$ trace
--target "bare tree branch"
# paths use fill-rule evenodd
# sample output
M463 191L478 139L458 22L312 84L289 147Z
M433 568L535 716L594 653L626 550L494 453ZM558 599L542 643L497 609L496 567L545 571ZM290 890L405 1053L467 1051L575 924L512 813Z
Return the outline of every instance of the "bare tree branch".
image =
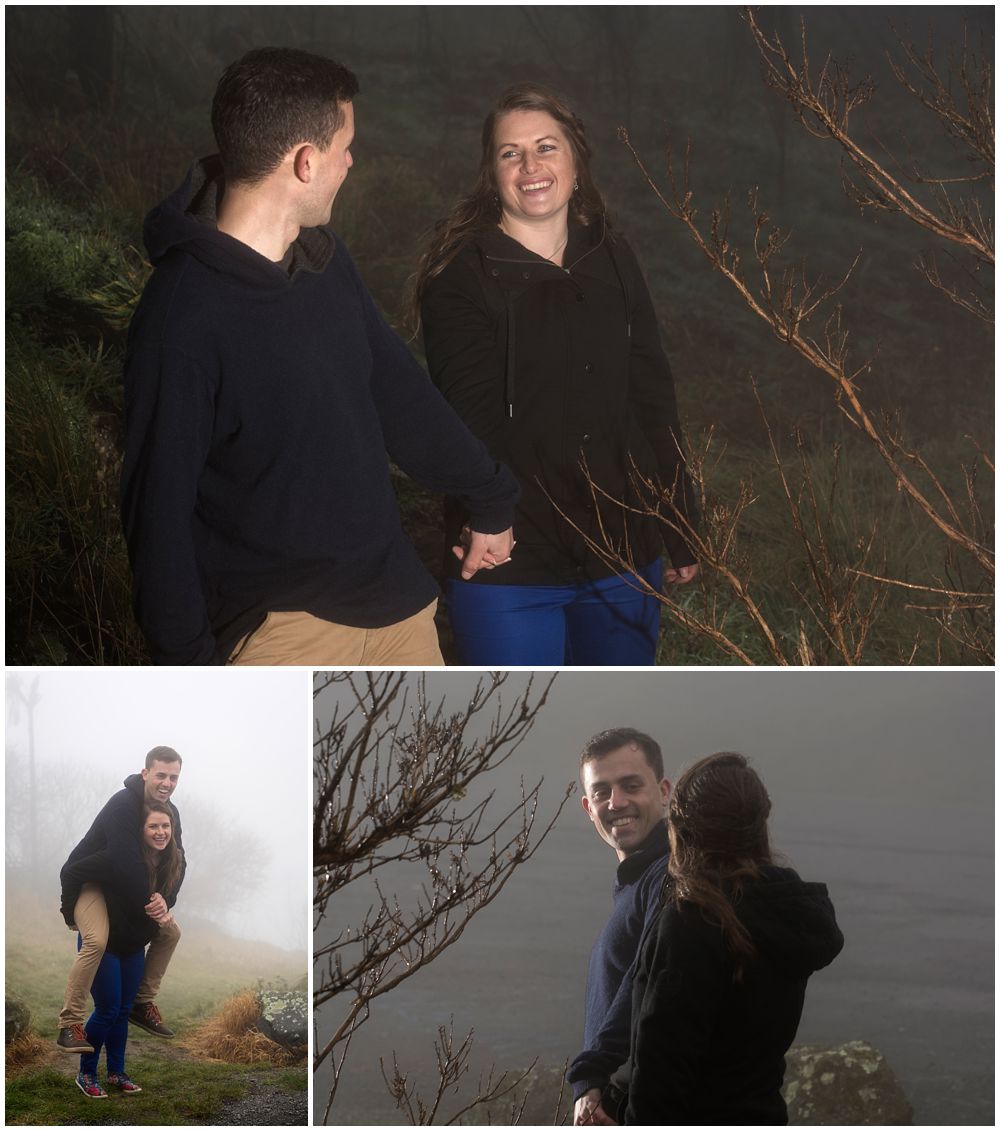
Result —
M430 700L426 676L371 672L318 673L313 687L319 713L330 689L338 694L328 716L317 717L314 745L314 929L332 919L333 931L315 946L313 1002L317 1017L334 1016L322 1033L316 1029L314 1070L330 1059L335 1073L324 1116L330 1115L350 1040L369 1015L371 1003L409 978L458 941L472 917L497 898L518 867L534 856L575 786L570 785L550 821L536 832L535 826L542 780L527 789L522 779L519 801L499 809L488 787L490 773L506 763L530 732L555 677L537 687L534 678L508 708L500 695L509 675L496 673L479 680L463 708L446 712L444 702ZM404 902L380 880L380 869L407 865L422 881L416 896ZM346 926L337 901L348 886L366 880L369 909ZM408 1101L419 1123L421 1106L405 1088L397 1094L404 1109ZM449 1042L446 1047L460 1064L462 1058Z

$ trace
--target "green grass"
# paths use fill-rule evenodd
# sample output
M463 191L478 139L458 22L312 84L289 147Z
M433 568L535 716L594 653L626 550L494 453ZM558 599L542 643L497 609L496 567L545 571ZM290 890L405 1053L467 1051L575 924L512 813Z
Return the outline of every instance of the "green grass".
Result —
M165 1018L178 1035L175 1041L165 1041L132 1029L127 1054L127 1071L145 1088L141 1096L125 1097L113 1093L108 1100L89 1101L72 1084L79 1061L47 1044L54 1039L56 1022L72 954L72 936L51 913L28 894L8 892L6 927L6 989L23 1000L33 1014L31 1028L49 1047L46 1064L7 1076L6 1117L7 1124L64 1125L115 1124L199 1125L217 1117L224 1102L244 1095L249 1077L288 1093L305 1092L309 1084L306 1066L283 1069L199 1061L183 1048L185 1035L210 1016L234 993L262 982L305 984L307 959L265 944L229 937L204 924L187 924L157 1000Z
M273 1069L179 1060L159 1055L129 1053L127 1063L128 1072L144 1089L140 1095L126 1097L112 1091L106 1100L93 1101L85 1097L72 1083L79 1064L75 1057L63 1056L67 1066L25 1072L8 1079L6 1087L6 1122L10 1125L203 1125L218 1118L226 1101L238 1099L248 1091L248 1077L287 1093L306 1092L308 1085L306 1069Z

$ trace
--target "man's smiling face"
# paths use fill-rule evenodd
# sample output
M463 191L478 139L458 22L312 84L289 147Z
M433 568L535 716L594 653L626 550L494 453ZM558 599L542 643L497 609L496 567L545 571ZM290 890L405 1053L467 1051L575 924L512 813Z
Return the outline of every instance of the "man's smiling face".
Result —
M146 800L164 803L168 801L177 785L181 768L180 762L165 762L156 760L149 769L143 769L142 774L144 781L144 792Z
M670 794L670 783L665 779L658 781L641 748L631 743L584 763L582 774L584 793L582 805L592 821L599 836L615 849L619 862L639 848L657 824L663 821Z

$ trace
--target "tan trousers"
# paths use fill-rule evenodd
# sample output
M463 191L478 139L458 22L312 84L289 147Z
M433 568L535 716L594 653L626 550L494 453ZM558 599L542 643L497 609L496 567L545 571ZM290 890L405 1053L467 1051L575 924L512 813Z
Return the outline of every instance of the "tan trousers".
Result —
M87 883L83 887L74 909L75 925L82 937L82 944L76 956L68 978L63 1007L59 1017L59 1029L84 1022L90 1012L88 999L93 981L107 944L109 929L107 910L102 890L99 885ZM173 923L161 927L157 935L147 948L143 979L135 998L136 1004L152 1001L158 992L164 974L181 936L180 927Z
M410 618L382 628L366 629L335 624L302 612L270 612L260 627L240 641L227 662L232 665L390 666L409 665L422 667L443 665L434 619L437 600Z

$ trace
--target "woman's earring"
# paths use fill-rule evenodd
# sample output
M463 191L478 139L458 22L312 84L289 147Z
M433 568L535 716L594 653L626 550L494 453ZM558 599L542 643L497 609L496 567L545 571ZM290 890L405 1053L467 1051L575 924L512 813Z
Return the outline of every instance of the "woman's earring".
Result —
M578 192L579 188L579 184L578 180L575 180L574 183L573 190Z

